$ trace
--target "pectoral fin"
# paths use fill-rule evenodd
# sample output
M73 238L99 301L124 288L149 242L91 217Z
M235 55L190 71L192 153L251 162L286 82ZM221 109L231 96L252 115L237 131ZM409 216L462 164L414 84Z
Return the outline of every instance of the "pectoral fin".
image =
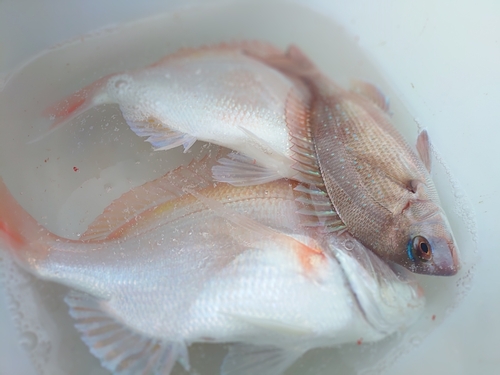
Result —
M242 344L235 344L230 348L228 353L225 358L221 367L221 375L280 375L303 354L303 351L292 349L285 349L269 346L257 346Z
M189 371L189 362L187 349L184 343L178 342L167 342L157 339L147 337L130 329L114 318L106 312L106 301L98 300L84 293L73 291L64 299L69 307L70 314L76 321L75 327L82 334L82 339L89 348L90 352L100 360L102 365L116 375L131 375L142 374L169 375L177 360Z
M430 143L428 134L426 130L424 130L419 133L417 140L416 147L420 157L426 168L430 173L431 170L431 162L430 147Z

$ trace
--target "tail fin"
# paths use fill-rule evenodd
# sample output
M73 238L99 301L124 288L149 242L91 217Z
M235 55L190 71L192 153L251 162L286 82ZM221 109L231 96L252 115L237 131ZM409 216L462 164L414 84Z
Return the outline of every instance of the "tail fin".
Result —
M36 261L45 258L48 253L48 247L49 243L59 238L50 232L42 226L27 212L23 209L11 194L1 178L0 179L0 243L3 242L7 245L8 249L21 265L28 266L28 262Z
M49 131L51 131L63 124L64 124L89 109L98 104L104 104L109 100L105 92L105 86L111 75L108 75L81 89L44 110L43 115L53 121Z

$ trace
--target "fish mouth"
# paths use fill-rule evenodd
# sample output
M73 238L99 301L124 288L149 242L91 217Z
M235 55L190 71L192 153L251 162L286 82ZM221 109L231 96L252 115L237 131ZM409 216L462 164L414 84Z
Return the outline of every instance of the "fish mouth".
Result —
M448 251L435 251L432 258L429 262L421 262L418 264L414 264L409 269L413 272L421 274L437 276L453 276L457 274L461 267L461 264L457 248L453 242L446 242L446 247Z
M445 276L453 276L459 271L461 267L461 263L459 258L458 251L454 243L448 243L448 247L450 248L450 252L447 256L442 258L434 256L434 262L436 267L439 272L440 270L440 275Z

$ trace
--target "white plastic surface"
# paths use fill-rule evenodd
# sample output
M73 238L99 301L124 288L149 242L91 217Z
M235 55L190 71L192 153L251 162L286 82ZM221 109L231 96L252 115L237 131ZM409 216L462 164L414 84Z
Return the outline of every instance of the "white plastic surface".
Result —
M480 258L474 269L474 279L462 288L471 290L458 307L413 350L402 356L392 367L383 369L384 375L451 374L497 374L500 363L497 340L500 333L500 300L497 296L500 289L500 253L497 249L498 217L500 203L497 172L500 155L498 144L500 133L500 118L498 107L500 100L500 28L497 16L500 12L500 3L493 1L439 1L426 0L413 3L387 0L376 1L344 1L314 0L306 3L324 16L329 17L357 39L359 47L363 49L390 87L420 125L428 129L433 145L459 183L455 192L463 192L465 199L471 204L477 225L476 240ZM33 1L6 1L0 2L0 90L2 86L2 74L12 70L22 62L53 45L108 26L171 10L187 2L177 1L100 1L70 2L61 0ZM0 375L30 375L30 364L19 343L30 346L29 337L17 338L2 295L0 301ZM0 169L11 169L16 160L0 159ZM321 51L320 45L313 48L318 55L327 56L340 51ZM0 127L0 146L9 141L1 135L8 134ZM287 3L280 3L271 10L278 13ZM314 25L309 25L307 36L315 35ZM227 29L232 28L231 19L227 19ZM329 35L320 35L317 40L325 40ZM276 30L286 27L276 22ZM325 31L318 26L317 33ZM281 36L284 42L288 36Z

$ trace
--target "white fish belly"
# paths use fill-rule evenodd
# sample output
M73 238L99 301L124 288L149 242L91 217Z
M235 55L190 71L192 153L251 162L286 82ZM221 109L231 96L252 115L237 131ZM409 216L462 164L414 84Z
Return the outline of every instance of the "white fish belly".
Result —
M172 63L143 70L136 73L116 75L108 81L107 90L111 100L119 104L125 118L131 125L147 121L157 122L170 129L187 134L201 140L212 142L246 153L251 157L257 156L270 146L274 152L289 156L289 147L288 132L285 121L285 106L286 100L293 86L292 82L280 73L255 60L240 54L235 55L229 54L208 55L198 59L181 59ZM250 132L258 138L266 141L248 148L249 137L242 129Z
M315 346L319 337L330 345L355 340L371 331L358 308L354 297L336 260L330 257L323 268L311 275L305 274L302 266L293 254L278 250L267 249L250 251L242 254L219 274L208 282L200 295L189 310L182 328L184 336L188 342L204 341L225 342L239 341L256 345L267 345L286 346L296 340L304 344Z

